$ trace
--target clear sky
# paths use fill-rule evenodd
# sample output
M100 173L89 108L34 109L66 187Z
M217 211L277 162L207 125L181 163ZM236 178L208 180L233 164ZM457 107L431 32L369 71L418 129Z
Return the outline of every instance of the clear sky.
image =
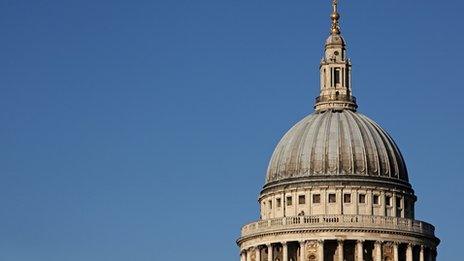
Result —
M107 0L0 0L0 261L85 261L239 260L235 241L242 225L258 218L257 196L263 184L267 164L274 147L286 130L312 110L314 98L318 92L318 67L329 28L330 0L255 1L187 0L141 0L137 1ZM464 140L463 33L463 1L401 0L341 0L342 28L354 66L353 88L362 112L377 121L395 138L407 161L411 180L418 196L417 217L435 224L441 240L439 260L459 260L456 254L462 247L464 206L462 199Z

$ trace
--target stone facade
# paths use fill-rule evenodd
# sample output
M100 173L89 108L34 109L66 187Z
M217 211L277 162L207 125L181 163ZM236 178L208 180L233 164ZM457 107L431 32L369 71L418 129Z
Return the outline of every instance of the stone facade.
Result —
M238 240L241 261L436 261L439 239L435 237L435 228L430 224L415 219L415 203L417 199L409 182L406 166L399 150L390 136L373 121L356 111L358 107L351 91L351 62L347 57L345 41L340 32L338 2L334 0L331 33L326 42L324 55L320 67L321 91L315 105L315 112L298 123L284 136L274 152L268 170L264 187L259 198L260 220L245 225Z

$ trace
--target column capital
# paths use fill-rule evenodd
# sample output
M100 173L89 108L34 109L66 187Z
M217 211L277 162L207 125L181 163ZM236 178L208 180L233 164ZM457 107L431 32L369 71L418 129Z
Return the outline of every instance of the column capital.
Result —
M338 239L337 241L339 245L343 245L344 244L344 240L342 239Z
M324 240L322 239L318 239L317 242L319 244L324 244Z
M269 243L265 245L269 248L272 247L272 243Z
M364 244L365 240L361 239L356 240L357 244L358 243Z
M287 246L287 241L281 241L282 246Z
M375 245L382 245L383 243L383 241L377 240L376 242L375 240Z
M298 244L302 245L305 245L307 241L306 240L302 240L298 242L300 243Z

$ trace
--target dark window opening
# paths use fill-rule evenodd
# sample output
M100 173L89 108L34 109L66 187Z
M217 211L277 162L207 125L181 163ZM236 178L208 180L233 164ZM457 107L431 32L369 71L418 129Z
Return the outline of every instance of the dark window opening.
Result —
M388 206L392 206L392 197L390 196L386 196L386 205Z
M344 194L344 203L351 203L351 194Z
M336 203L336 194L329 194L329 203Z
M340 78L341 78L340 75L340 68L335 68L334 75L334 82L335 86L336 86L341 83Z
M364 194L360 194L359 197L359 203L364 204L366 203L366 195Z
M305 204L306 203L305 200L305 196L304 195L300 195L298 199L299 204L302 205L300 204Z
M290 196L286 198L287 204L287 206L292 206L293 202L292 201L292 197Z

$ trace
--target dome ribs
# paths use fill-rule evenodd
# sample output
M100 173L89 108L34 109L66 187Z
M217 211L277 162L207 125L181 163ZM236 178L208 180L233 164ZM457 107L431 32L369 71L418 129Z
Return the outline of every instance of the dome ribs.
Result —
M332 113L326 113L328 112L324 113L325 126L322 133L319 132L318 139L323 141L322 147L316 147L316 150L319 150L320 160L320 164L321 168L319 172L319 174L331 174L328 170L328 156L329 152L330 132L330 128L332 121ZM319 141L318 144L320 144Z
M333 175L338 174L340 156L339 155L339 145L340 141L339 136L339 113L330 113L330 123L328 129L328 133L326 133L327 144L326 149L326 170L328 173Z
M382 138L384 144L388 145L388 151L387 149L388 154L389 162L393 163L392 167L390 163L390 177L404 180L409 181L406 168L403 157L400 152L396 144L387 132L382 129L377 123L370 119L369 121L378 131Z
M312 117L309 121L304 124L297 134L297 138L293 141L294 143L291 147L289 163L290 165L290 171L292 171L292 175L293 177L300 176L301 166L302 148L301 148L303 143L304 144L303 140L308 129L314 119Z
M286 133L278 144L271 157L271 163L269 164L267 173L268 181L266 182L272 182L270 181L276 180L280 178L280 171L282 162L283 154L285 150L285 146L280 146L280 144L287 144L288 137L292 135L294 128L292 128Z
M355 168L353 171L354 174L365 175L368 173L368 169L367 158L365 148L365 143L360 129L353 116L354 115L347 111L347 116L350 120L347 121L353 136L357 136L352 140L354 151L353 155L355 164Z
M345 128L344 126L349 126L348 124L348 120L345 113L341 113L340 116L341 119L343 124L340 124L340 128L343 130L341 133L343 137L341 144L342 150L342 154L341 152L342 158L341 157L342 170L347 174L354 174L354 149L352 146L352 135L349 128Z
M369 128L371 133L377 137L373 140L375 141L378 155L379 165L379 175L384 176L390 176L391 178L390 163L390 159L388 155L388 151L386 147L384 142L379 141L383 141L381 132L385 132L381 129L377 129L375 125L369 119L369 118L364 115L360 114L361 117L367 122L366 126Z
M407 169L400 151L390 136L381 127L366 116L349 110L333 111L317 112L306 117L289 130L278 144L272 156L268 169L266 182L268 183L286 180L293 182L313 176L319 176L313 178L319 178L333 176L354 175L387 178L403 183L408 181Z
M316 125L315 132L313 133L314 139L313 137L313 142L311 146L311 154L310 163L311 167L310 169L310 173L315 174L320 174L315 170L317 169L316 162L316 155L317 151L316 150L317 142L319 139L319 134L321 127L323 124L325 120L325 117L321 114L319 115L318 116L319 120Z
M353 117L361 131L362 135L367 143L364 147L367 152L367 161L366 163L369 167L367 173L371 175L375 175L380 176L381 172L380 171L379 154L375 140L373 137L374 133L367 126L365 119L361 117Z
M314 142L315 137L314 135L310 135L310 133L314 133L314 129L316 128L317 124L315 124L316 120L319 124L320 117L312 117L310 123L307 128L303 135L303 141L301 145L300 144L301 155L299 163L300 163L300 167L301 175L308 174L309 174L309 170L311 169L311 157L312 153L311 146L306 146L309 144L313 144Z

